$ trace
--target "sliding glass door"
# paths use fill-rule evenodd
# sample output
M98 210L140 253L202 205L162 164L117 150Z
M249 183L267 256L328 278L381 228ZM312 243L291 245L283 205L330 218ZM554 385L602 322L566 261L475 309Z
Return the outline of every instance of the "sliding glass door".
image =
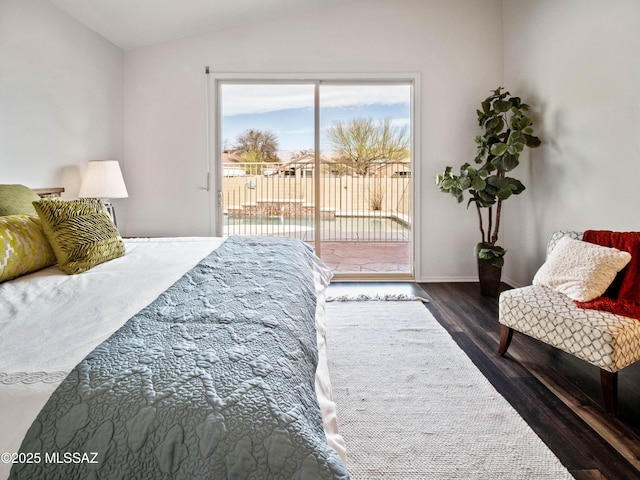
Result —
M314 80L293 81L235 80L219 81L217 87L218 162L219 227L224 235L287 235L309 243L338 276L387 278L401 276L409 279L412 275L412 83L407 81L346 81Z
M320 87L320 158L322 171L320 193L323 199L321 215L321 250L323 259L337 272L357 277L385 277L411 274L411 228L412 222L411 157L411 85L404 83L323 83Z
M315 243L315 216L314 203L316 195L312 174L314 167L314 84L270 83L233 83L220 84L220 102L222 145L220 156L222 165L223 231L225 235L239 234L278 235L293 236L308 243Z

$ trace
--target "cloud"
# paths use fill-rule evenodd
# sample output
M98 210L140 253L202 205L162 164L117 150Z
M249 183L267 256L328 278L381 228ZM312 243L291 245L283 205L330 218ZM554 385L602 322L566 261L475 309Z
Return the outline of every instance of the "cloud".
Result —
M393 127L397 127L401 128L406 127L410 127L411 123L411 119L409 118L394 118L391 120L391 124Z
M286 134L290 135L305 134L313 134L315 129L311 128L305 128L303 129L283 130L279 131L278 133Z
M333 85L321 86L320 95L321 106L326 107L346 107L373 105L383 105L408 104L410 97L410 85L386 85Z
M286 85L223 84L221 90L221 96L222 112L224 116L230 116L242 114L248 114L265 113L279 110L295 108L313 108L313 85Z
M244 114L264 113L288 109L312 109L314 104L314 86L310 84L223 84L221 88L222 115L229 116ZM345 108L378 104L382 105L405 104L409 102L410 96L410 85L329 85L322 84L320 90L320 97L321 107L338 107Z

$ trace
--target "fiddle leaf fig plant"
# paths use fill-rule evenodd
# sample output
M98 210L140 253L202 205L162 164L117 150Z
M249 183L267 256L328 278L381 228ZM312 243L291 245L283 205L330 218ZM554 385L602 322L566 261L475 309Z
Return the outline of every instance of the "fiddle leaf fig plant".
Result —
M454 173L452 166L447 166L442 174L436 175L436 184L442 192L449 193L460 203L464 202L465 192L468 196L467 208L474 203L477 212L481 237L481 241L476 248L476 256L497 267L502 267L504 262L505 249L497 245L503 201L514 195L520 194L525 188L521 181L509 175L519 164L519 158L525 147L536 148L542 143L534 133L532 120L526 115L529 106L500 87L481 103L481 109L477 110L478 123L483 130L482 134L475 137L477 148L474 164L465 163L460 167L459 174Z

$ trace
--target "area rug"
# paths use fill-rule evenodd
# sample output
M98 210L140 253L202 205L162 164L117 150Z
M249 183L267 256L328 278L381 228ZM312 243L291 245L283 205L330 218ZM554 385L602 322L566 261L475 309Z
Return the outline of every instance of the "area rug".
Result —
M420 301L358 301L327 303L327 344L334 399L336 403L340 431L347 445L348 467L353 480L396 479L508 479L569 479L573 478L557 458L480 372Z
M389 293L383 294L377 293L373 294L369 293L351 293L338 295L327 294L326 299L327 302L344 302L367 301L420 301L428 304L429 300L423 297L401 293Z

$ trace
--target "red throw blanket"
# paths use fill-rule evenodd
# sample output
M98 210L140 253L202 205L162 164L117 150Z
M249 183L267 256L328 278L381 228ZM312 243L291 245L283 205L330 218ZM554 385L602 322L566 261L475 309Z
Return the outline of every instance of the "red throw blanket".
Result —
M618 275L610 287L602 296L587 302L575 302L578 307L582 308L602 310L616 314L640 320L640 232L621 232L586 230L583 235L583 240L588 242L629 252L632 257L629 263Z

